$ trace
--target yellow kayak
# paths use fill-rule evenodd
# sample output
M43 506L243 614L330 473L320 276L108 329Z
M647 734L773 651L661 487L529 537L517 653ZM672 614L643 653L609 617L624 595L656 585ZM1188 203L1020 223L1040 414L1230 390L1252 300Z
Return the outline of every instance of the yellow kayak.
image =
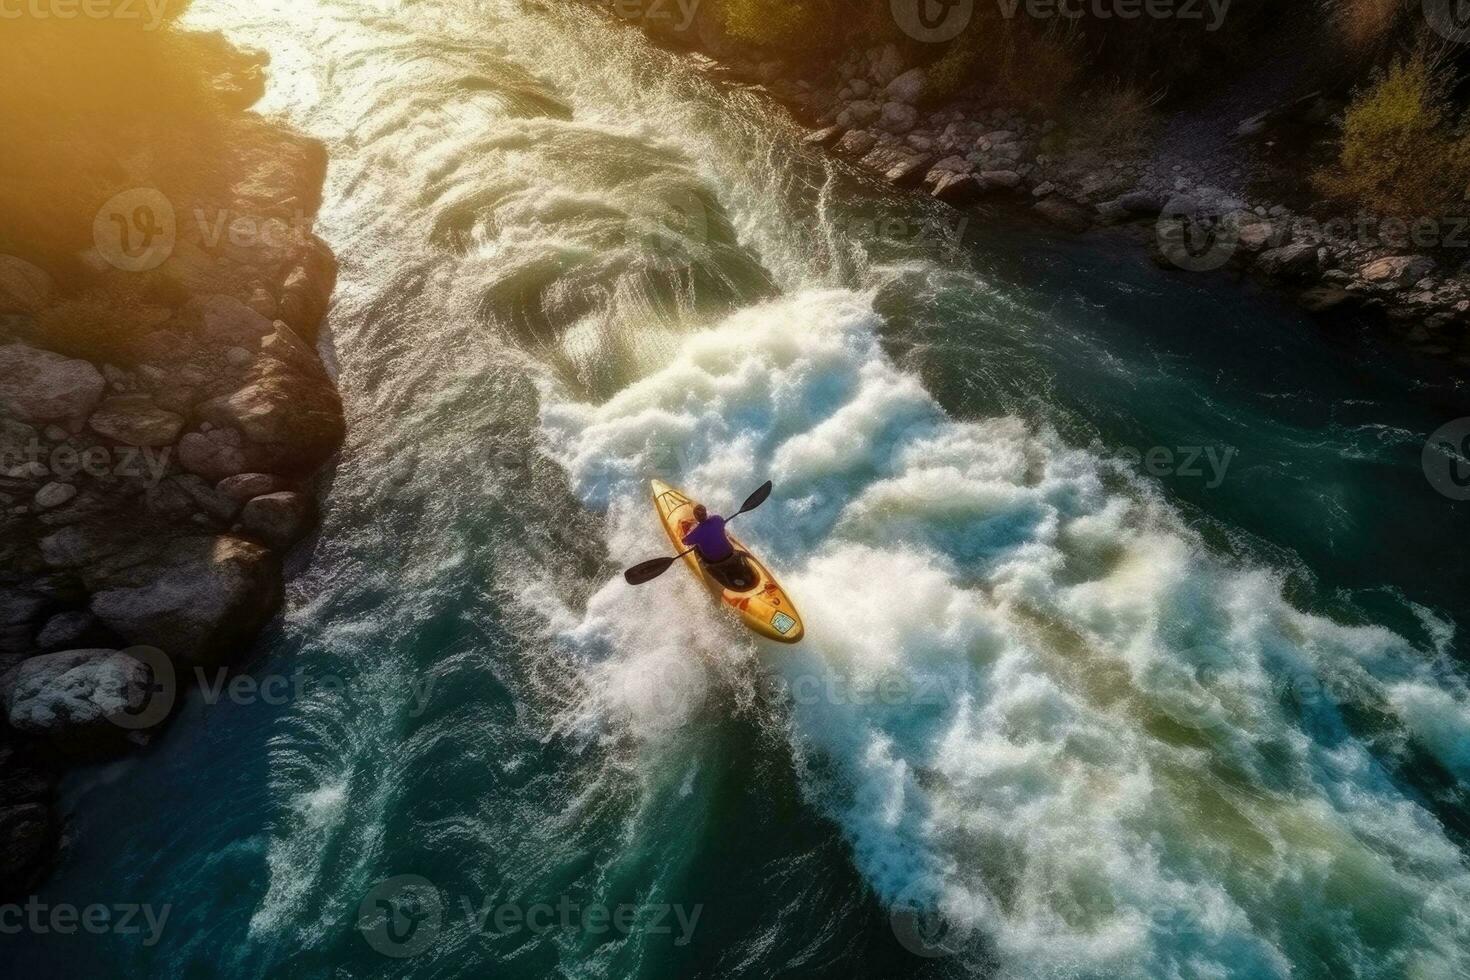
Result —
M728 607L735 611L749 629L772 640L790 644L801 640L804 629L799 613L783 589L762 563L733 535L727 536L744 563L733 563L732 569L718 569L706 564L693 551L683 559L691 571ZM693 503L684 494L655 479L651 485L656 508L676 551L684 551L683 536L694 526Z

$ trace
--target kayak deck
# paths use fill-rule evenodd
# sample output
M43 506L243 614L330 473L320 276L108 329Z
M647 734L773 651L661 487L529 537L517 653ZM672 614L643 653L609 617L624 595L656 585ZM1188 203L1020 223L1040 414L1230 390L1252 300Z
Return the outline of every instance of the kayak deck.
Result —
M737 590L721 582L694 551L683 557L690 570L726 606L737 614L748 629L777 642L792 644L800 641L804 633L802 620L793 603L768 569L736 537L727 533L731 544L743 558L754 580L748 588ZM694 524L693 503L689 498L661 481L654 480L651 485L655 505L667 533L677 552L686 549L681 539Z

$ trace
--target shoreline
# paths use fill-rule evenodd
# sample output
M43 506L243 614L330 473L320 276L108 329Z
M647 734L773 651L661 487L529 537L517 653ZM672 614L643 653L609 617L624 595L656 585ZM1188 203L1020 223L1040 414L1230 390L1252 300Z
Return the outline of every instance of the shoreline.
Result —
M335 287L337 264L330 247L312 232L328 165L324 145L249 110L263 92L264 53L237 50L216 33L176 32L179 43L229 60L206 79L214 97L200 123L209 142L196 163L207 178L180 195L162 165L133 167L125 187L100 207L76 267L44 268L29 257L0 254L0 497L6 571L0 579L0 697L7 722L0 745L0 861L7 895L25 894L45 880L66 847L65 816L58 808L57 782L68 770L126 757L162 734L198 671L232 669L282 605L286 557L315 530L322 478L346 435L341 403L319 336Z
M1199 159L1169 150L1170 132L1159 132L1111 146L1058 145L1058 123L986 99L985 93L964 93L934 105L925 102L926 69L908 65L894 44L853 51L815 74L803 73L725 36L714 15L699 7L681 26L646 15L626 18L594 1L589 5L674 51L695 58L706 72L767 95L807 131L805 143L908 193L925 194L965 215L984 215L988 207L1025 212L1065 234L1082 235L1101 229L1125 229L1160 267L1184 274L1223 274L1258 283L1292 302L1326 329L1345 320L1358 321L1413 355L1470 367L1470 213L1409 221L1337 208L1325 200L1310 201L1303 210L1259 193L1257 187L1281 183L1282 163L1268 159L1281 134L1323 126L1341 105L1315 91L1234 123L1232 132L1218 135L1232 147L1232 159ZM1193 124L1187 111L1177 111L1165 120L1180 129Z

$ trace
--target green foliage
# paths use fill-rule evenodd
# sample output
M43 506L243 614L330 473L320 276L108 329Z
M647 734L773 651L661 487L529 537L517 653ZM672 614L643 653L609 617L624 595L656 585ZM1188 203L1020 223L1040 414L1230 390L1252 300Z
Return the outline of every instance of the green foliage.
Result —
M1445 94L1446 77L1421 55L1397 62L1354 98L1346 113L1338 165L1316 176L1318 188L1332 196L1348 199L1378 212L1403 217L1428 217L1462 204L1470 177L1470 140L1454 123Z

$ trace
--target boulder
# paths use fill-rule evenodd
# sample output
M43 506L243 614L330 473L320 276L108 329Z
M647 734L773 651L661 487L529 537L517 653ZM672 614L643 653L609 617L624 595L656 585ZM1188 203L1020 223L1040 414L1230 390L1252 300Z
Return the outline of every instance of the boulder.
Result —
M311 509L310 500L303 494L287 491L263 495L252 499L245 506L241 516L241 524L247 532L260 538L277 549L284 550L297 541L305 534L309 526Z
M979 194L980 186L975 177L967 173L945 173L932 188L931 195L938 200L954 205L962 205L973 201Z
M214 480L252 469L289 473L313 470L327 459L341 443L345 433L339 396L323 372L310 378L273 359L262 359L245 386L230 394L202 403L197 409L198 417L215 425L239 430L246 443L245 457L256 465L217 473L189 469Z
M183 417L175 413L158 407L148 395L133 394L113 396L103 400L88 420L89 427L100 435L119 444L143 447L158 447L170 445L177 440L185 422Z
M237 345L255 348L261 338L271 333L273 326L272 321L251 308L236 297L224 294L214 294L191 301L186 307L186 312L199 318L201 335L210 341L225 345Z
M159 647L178 660L196 664L222 664L253 637L280 603L280 565L268 549L245 539L226 535L179 538L172 542L154 559L113 574L108 581L99 582L91 601L91 610L103 623L130 642Z
M1425 256L1412 255L1386 257L1368 262L1359 269L1359 276L1367 282L1389 288L1400 288L1409 286L1434 271L1435 265L1433 260Z
M880 85L886 85L897 78L903 71L903 61L896 45L888 43L880 50L872 60L871 76Z
M1022 181L1021 175L1015 171L1007 170L980 171L977 178L983 191L1009 190L1018 188Z
M835 146L836 152L849 156L860 157L866 155L877 142L877 135L862 129L853 129L842 136Z
M1118 204L1130 215L1143 218L1150 218L1157 217L1163 210L1167 203L1163 196L1150 191L1136 190L1124 194L1117 198Z
M39 510L50 510L65 504L75 497L78 491L74 485L53 481L45 484L37 491L33 499L34 506Z
M1317 246L1303 241L1263 251L1256 259L1257 268L1264 274L1272 278L1285 280L1305 278L1318 270Z
M885 179L890 183L896 186L903 187L915 186L919 184L928 170L928 159L921 156L914 156L894 165L885 173Z
M859 100L848 104L839 114L837 118L837 123L844 126L859 127L870 123L878 118L882 112L882 108L878 103L867 100Z
M918 119L918 111L912 106L898 101L891 101L884 104L878 124L884 131L900 135L908 132L914 128Z
M913 68L901 74L888 83L885 89L886 93L891 100L910 105L916 105L922 97L926 83L926 74L923 68Z
M286 489L286 482L270 474L256 473L243 473L220 480L215 489L219 492L242 504L255 497L262 496Z
M0 314L36 314L49 303L54 289L54 284L48 273L32 263L11 255L0 255Z
M237 474L247 472L252 468L246 456L243 440L239 432L232 429L216 428L207 433L193 432L185 434L179 443L178 459L181 466L190 472L211 480L218 481Z
M885 174L896 166L907 162L913 158L913 154L905 146L889 144L876 146L859 161L861 165L868 169Z
M12 626L25 624L37 619L45 605L45 598L34 594L13 589L0 589L0 626Z
M104 393L105 380L96 367L86 361L16 343L0 346L0 409L24 421L62 421L87 416Z
M806 144L824 147L830 147L836 144L845 132L845 128L837 124L813 131L806 135L803 140Z
M59 613L48 619L36 638L36 646L47 651L56 651L76 648L86 643L87 639L102 632L94 616L85 610L73 610Z
M174 484L201 510L217 520L227 523L233 519L240 509L240 502L231 496L220 492L208 481L195 474L182 474L170 478L167 482Z
M10 726L17 731L51 739L66 748L90 749L105 741L123 742L129 730L113 723L114 716L140 710L150 697L151 676L148 666L128 654L109 649L83 649L33 656L0 679L0 693Z
M1322 314L1347 306L1355 305L1359 299L1346 290L1336 286L1319 286L1304 290L1297 298L1298 304L1309 313Z

